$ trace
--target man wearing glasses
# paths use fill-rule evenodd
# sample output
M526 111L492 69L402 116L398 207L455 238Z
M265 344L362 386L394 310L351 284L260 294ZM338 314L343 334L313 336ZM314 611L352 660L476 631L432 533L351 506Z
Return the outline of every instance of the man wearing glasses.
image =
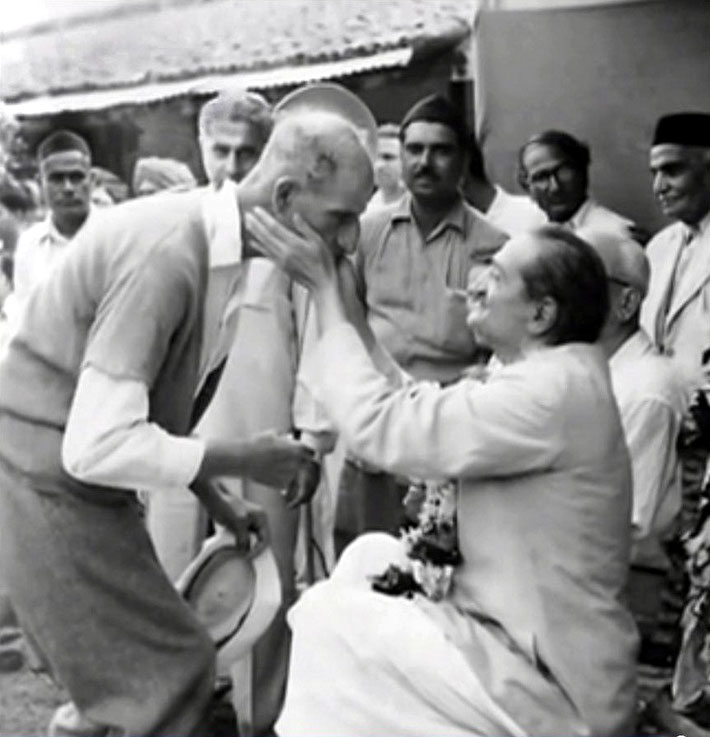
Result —
M532 199L545 213L549 222L564 225L576 233L581 227L612 232L624 237L629 237L629 229L635 227L631 221L596 202L588 194L590 155L589 147L566 132L550 130L531 136L519 151L519 183Z

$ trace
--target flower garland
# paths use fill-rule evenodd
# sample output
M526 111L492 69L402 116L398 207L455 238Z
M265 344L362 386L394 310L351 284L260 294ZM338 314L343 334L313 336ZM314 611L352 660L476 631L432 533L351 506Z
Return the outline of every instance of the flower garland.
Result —
M457 538L456 509L457 485L455 481L435 482L411 482L404 504L409 508L418 508L417 525L402 532L402 539L410 564L404 568L391 564L385 572L371 579L373 590L386 594L412 596L419 593L434 601L442 600L450 591L454 569L461 561Z

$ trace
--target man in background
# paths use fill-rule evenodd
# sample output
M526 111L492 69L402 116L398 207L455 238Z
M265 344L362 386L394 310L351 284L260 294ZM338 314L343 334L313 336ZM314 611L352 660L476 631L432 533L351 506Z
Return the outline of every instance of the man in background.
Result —
M661 355L639 323L641 306L648 290L650 267L642 246L629 238L623 239L615 234L583 230L578 234L594 247L604 263L607 274L610 308L598 342L608 356L612 382L632 463L634 484L632 564L663 571L669 566L662 544L673 531L673 525L680 510L680 480L676 447L682 417L686 404L679 375L669 359Z
M660 353L639 323L641 304L648 290L650 267L643 249L633 240L604 232L583 230L578 234L595 247L606 267L610 308L599 341L608 357L613 390L617 402L632 465L633 487L631 571L629 581L629 603L642 636L641 660L652 662L658 657L659 643L668 638L669 630L666 620L667 590L672 563L667 552L669 542L675 539L681 505L681 478L677 444L687 400L679 374L671 361Z
M681 530L692 538L686 542L685 551L689 558L685 566L691 580L691 598L687 598L683 624L683 640L674 676L673 705L676 710L707 725L707 675L701 655L709 638L702 602L707 600L709 593L706 581L705 563L710 546L707 521L703 515L702 486L707 467L710 426L707 398L710 339L710 113L681 112L664 115L657 121L649 157L653 191L663 214L673 222L654 236L647 248L651 269L650 288L641 313L642 324L662 353L669 357L681 374L691 405L681 428L680 449L682 472L682 499Z
M90 212L91 183L90 178L91 152L86 140L69 130L58 130L46 137L39 145L37 153L41 185L48 211L46 218L28 229L19 237L15 258L15 293L19 301L24 301L34 286L46 277L54 263L66 249L70 241L86 222Z
M614 232L624 237L631 235L629 229L635 227L631 221L595 201L589 194L589 168L591 161L590 151L587 145L565 131L548 130L531 137L519 151L519 167L518 176L520 184L530 197L545 213L549 222L563 224L574 232L584 228Z
M243 90L224 91L205 104L200 112L198 124L198 137L203 167L209 183L218 188L228 179L234 182L240 182L255 165L270 134L273 124L269 105L261 95Z
M401 158L399 134L399 127L391 122L379 126L377 132L377 148L374 169L375 182L377 189L368 204L367 212L371 212L397 202L404 194L406 190L402 179Z

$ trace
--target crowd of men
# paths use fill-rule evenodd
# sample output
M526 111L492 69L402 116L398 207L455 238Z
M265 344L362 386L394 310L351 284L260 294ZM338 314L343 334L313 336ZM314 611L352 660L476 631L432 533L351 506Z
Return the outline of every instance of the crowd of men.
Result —
M349 103L339 111L316 104L275 113L261 96L243 91L222 93L202 107L197 135L208 184L203 188L182 163L150 156L135 165L132 202L104 208L113 179L92 172L92 151L77 133L56 130L39 143L37 157L46 216L21 233L6 270L0 384L0 579L31 647L71 697L49 726L51 735L205 735L214 689L215 644L173 585L213 524L227 529L243 547L252 532L271 543L281 582L281 608L254 648L252 673L233 674L233 688L253 693L253 734L306 735L629 735L637 717L636 668L640 629L648 655L658 634L662 594L679 576L668 546L685 534L696 557L710 550L700 492L707 459L708 411L706 366L710 348L710 114L674 112L659 119L649 152L653 192L670 224L651 239L630 219L601 204L589 191L590 147L566 131L534 133L519 149L519 195L489 180L481 148L457 108L440 94L420 99L397 124L381 125L372 151ZM460 563L451 595L442 601L386 596L371 590L368 580L402 558L397 531L408 520L404 501L412 479L457 479ZM675 708L693 719L706 708L699 656L707 633L706 615L689 603L673 692ZM307 559L316 546L326 580L315 584Z

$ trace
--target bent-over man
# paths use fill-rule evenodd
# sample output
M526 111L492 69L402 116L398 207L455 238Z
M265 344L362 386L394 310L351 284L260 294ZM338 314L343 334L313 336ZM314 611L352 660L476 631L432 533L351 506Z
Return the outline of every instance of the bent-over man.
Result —
M189 437L190 427L206 400L207 391L231 344L232 330L226 311L239 283L241 260L255 252L242 226L244 214L257 205L268 209L285 224L304 221L334 245L356 224L372 185L371 166L354 130L338 117L291 115L279 123L257 167L238 187L146 198L109 210L101 221L82 231L46 286L32 292L19 328L0 364L0 563L6 567L10 593L21 622L72 699L84 729L100 734L184 736L205 734L203 718L213 687L214 644L161 570L145 530L132 489L156 490L190 485L206 505L210 515L245 540L247 527L260 521L247 512L240 515L216 493L211 483L216 477L242 475L272 486L282 486L311 463L311 452L294 441L269 437L247 442ZM226 247L235 232L241 234L238 248Z

